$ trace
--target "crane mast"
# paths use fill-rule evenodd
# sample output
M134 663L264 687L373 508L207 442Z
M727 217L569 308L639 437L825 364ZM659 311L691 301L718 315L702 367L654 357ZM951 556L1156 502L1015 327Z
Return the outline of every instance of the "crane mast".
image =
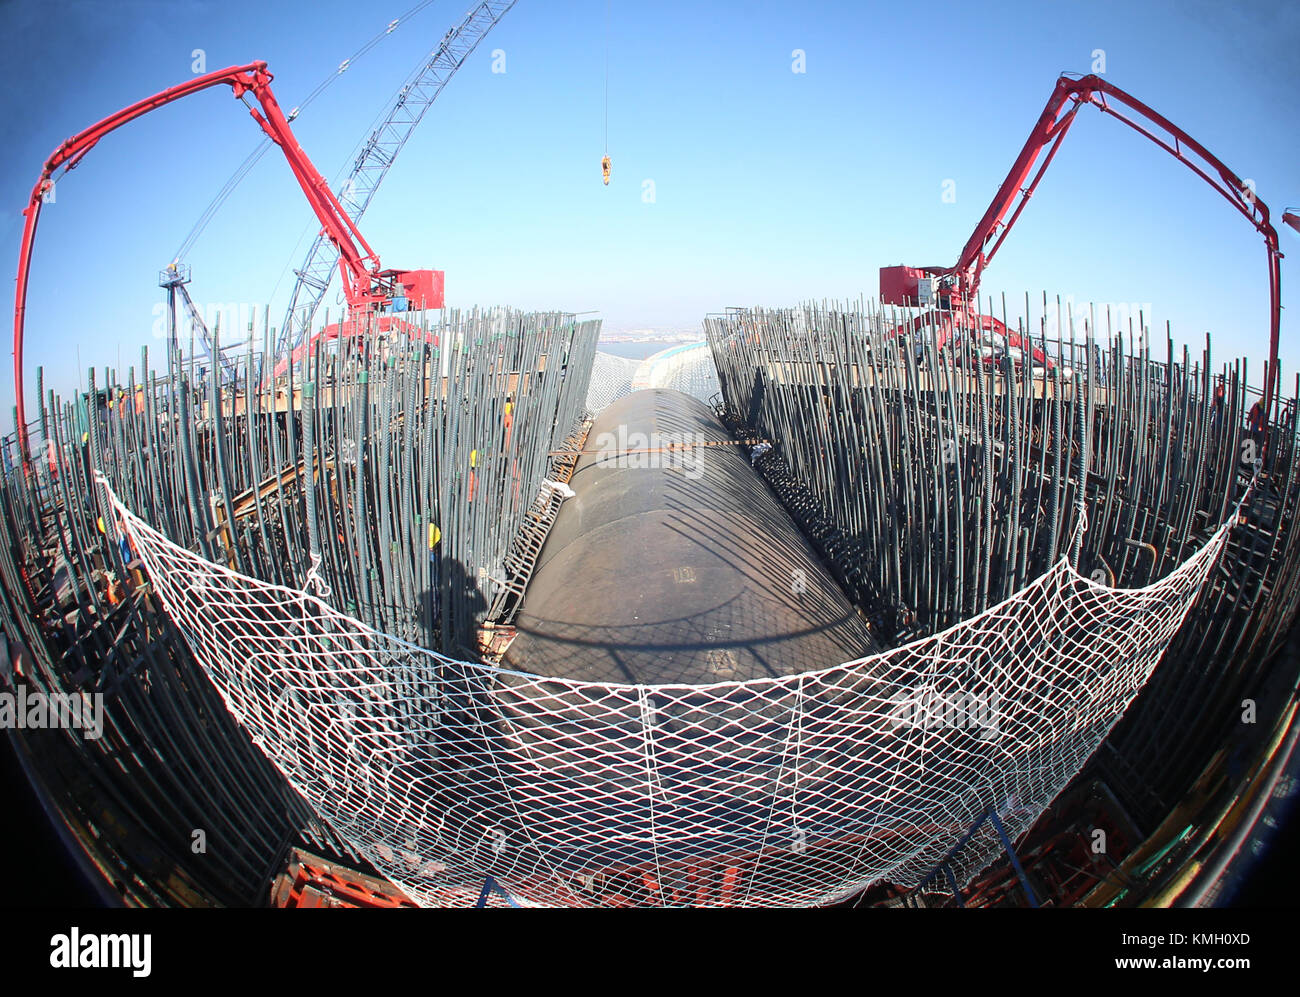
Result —
M178 296L183 304L192 329L209 355L215 370L223 371L227 383L235 384L240 374L238 364L214 343L213 337L202 317L197 306L186 289L190 276L189 267L183 264L171 263L159 274L159 286L167 291L169 312L171 316L169 349L177 349L175 319Z

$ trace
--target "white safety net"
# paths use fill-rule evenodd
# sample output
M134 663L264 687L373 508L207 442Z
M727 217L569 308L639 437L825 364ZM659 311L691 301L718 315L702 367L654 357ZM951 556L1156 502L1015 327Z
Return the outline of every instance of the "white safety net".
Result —
M1142 589L1111 589L1081 576L1063 559L1011 599L946 631L868 658L790 677L701 686L596 684L536 677L444 657L376 631L306 594L246 577L181 548L135 516L104 486L148 570L155 592L239 723L319 813L380 871L422 904L472 905L489 876L523 904L573 906L674 905L817 905L846 897L882 878L907 887L924 878L981 815L994 808L1012 838L1024 832L1085 763L1143 685L1191 607L1224 547L1232 519L1170 575ZM999 842L987 834L964 847L956 872L963 882L997 857Z
M592 413L597 413L631 391L632 380L641 364L639 360L621 357L609 353L598 351L594 356L586 403L587 410Z
M587 400L588 411L594 414L633 391L651 388L664 388L680 391L711 405L720 398L720 383L711 350L705 341L669 347L643 360L627 359L603 352L596 352Z
M720 395L720 385L712 353L707 342L702 341L668 348L646 359L633 377L632 390L647 388L665 388L680 391L707 403L715 401Z

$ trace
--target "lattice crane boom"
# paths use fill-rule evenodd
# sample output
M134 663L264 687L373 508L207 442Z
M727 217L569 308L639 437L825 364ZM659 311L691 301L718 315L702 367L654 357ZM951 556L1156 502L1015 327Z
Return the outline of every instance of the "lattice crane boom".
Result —
M450 29L426 60L413 72L385 110L381 121L364 144L347 178L339 185L337 198L352 219L361 218L404 145L447 83L492 28L514 6L515 0L487 0L475 4L458 26ZM302 266L298 268L286 315L277 338L277 353L287 354L304 340L336 269L337 249L324 232L314 239Z

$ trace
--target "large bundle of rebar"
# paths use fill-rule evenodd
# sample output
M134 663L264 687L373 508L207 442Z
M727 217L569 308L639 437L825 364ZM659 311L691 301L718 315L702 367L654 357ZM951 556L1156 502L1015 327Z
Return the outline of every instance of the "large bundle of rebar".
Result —
M0 483L0 619L11 650L3 681L49 694L103 696L105 734L96 740L77 730L28 731L38 773L129 901L143 903L264 903L267 880L294 844L356 863L361 857L319 819L240 730L152 593L134 553L91 479L97 469L147 518L183 546L271 582L317 590L340 608L428 646L472 647L519 525L533 504L553 451L580 422L599 324L563 315L495 311L447 314L438 324L411 323L399 334L337 339L274 376L275 358L249 350L236 383L201 354L173 352L164 370L151 370L146 351L139 368L91 370L88 391L66 402L43 393L39 420L27 428L32 461L25 470L14 437L4 440L5 473ZM211 858L194 850L196 830L212 841Z
M292 843L366 860L428 901L465 902L487 875L540 903L810 903L842 896L881 876L912 883L991 806L1013 834L1026 828L1094 752L1119 796L1149 823L1240 719L1240 697L1289 693L1296 676L1267 666L1298 600L1294 400L1277 413L1252 413L1244 363L1213 370L1209 355L1151 358L1148 332L1110 335L1033 318L1040 355L969 337L896 336L897 317L860 308L807 307L788 311L734 311L705 323L734 433L892 651L778 680L699 687L575 683L514 674L474 662L473 639L495 596L508 590L513 541L538 507L539 486L585 409L597 328L566 316L475 313L392 335L345 338L277 378L251 353L234 385L200 360L171 355L166 372L104 372L71 404L45 398L28 468L6 448L3 624L26 682L50 691L105 692L110 735L99 742L57 732L66 774L96 782L73 799L87 825L169 829L140 852L101 832L101 846L122 869L155 870L122 886L143 902L249 901ZM232 847L209 867L184 858L192 829L213 828ZM958 863L968 877L998 849L982 839ZM183 870L182 887L150 885L158 867ZM1119 728L1111 729L1163 656L1167 660Z
M1220 521L1196 520L1200 490L1154 491L1155 530L1181 522L1169 569L1143 579L1107 544L1132 526L1137 491L1191 463L1185 450L1212 432L1228 438L1227 417L1194 431L1191 403L1143 406L1128 418L1126 381L1147 371L1113 349L1100 359L1089 341L1077 357L1060 348L1039 366L959 341L942 356L931 339L899 340L872 314L843 322L810 308L799 314L734 316L710 328L733 417L767 438L750 455L770 471L791 451L799 462L774 484L867 601L878 628L900 646L890 651L789 676L695 686L545 679L433 653L290 587L269 585L188 552L133 515L130 501L112 499L169 613L232 711L292 783L361 854L420 899L465 903L488 876L533 902L571 904L696 902L806 905L840 898L882 877L913 884L991 807L1012 835L1023 832L1082 767L1144 684L1216 567L1235 523L1239 486L1260 486L1253 463L1240 482L1234 462L1201 461L1195 481L1213 495ZM840 547L816 525L848 510L878 524ZM964 882L994 854L996 843L970 841L957 867ZM1166 370L1164 395L1174 396L1174 375ZM1117 509L1103 502L1107 479Z
M994 807L1011 835L1022 833L1077 772L1150 674L1222 554L1231 524L1225 524L1170 574L1143 589L1115 589L1082 578L1063 558L1014 597L932 637L857 660L793 674L701 684L643 684L542 677L434 654L339 613L307 593L257 581L183 550L109 495L163 602L234 716L322 816L387 877L421 902L468 906L491 879L524 901L545 905L810 905L840 900L879 879L915 885L978 816ZM963 882L989 861L991 842L970 845L958 869ZM819 592L795 586L808 620L818 619Z
M401 638L446 647L473 646L471 635L503 582L509 547L547 469L549 456L581 420L598 322L576 322L566 315L496 311L448 314L442 324L388 336L353 335L324 346L278 377L257 378L258 358L248 353L240 386L223 385L219 371L189 357L162 383L153 371L99 386L91 375L90 457L130 504L177 541L258 578L295 587L311 584L341 609ZM59 454L75 450L69 410L48 423Z
M1267 668L1295 616L1300 590L1300 553L1293 519L1300 496L1293 397L1271 414L1258 411L1244 360L1214 367L1208 342L1198 357L1164 339L1157 357L1149 328L1111 329L1107 313L1088 315L1045 301L1036 311L1027 302L1017 327L1035 352L966 331L947 342L933 333L955 317L933 312L913 327L914 314L822 305L782 310L734 310L706 321L732 424L774 442L757 465L816 542L883 639L897 641L943 629L1010 596L1064 555L1085 575L1109 587L1137 587L1160 579L1201 545L1260 472L1227 554L1151 684L1096 760L1118 795L1148 831L1163 818L1226 737L1242 734L1242 699L1258 699L1262 730L1296 686L1294 662ZM1078 533L1078 510L1087 509L1087 532Z

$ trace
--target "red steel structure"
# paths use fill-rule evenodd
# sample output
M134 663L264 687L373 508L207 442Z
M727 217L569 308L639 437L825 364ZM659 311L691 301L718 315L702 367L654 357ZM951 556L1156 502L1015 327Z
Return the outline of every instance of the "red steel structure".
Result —
M444 272L431 270L383 270L376 252L371 248L296 140L270 86L273 77L264 60L211 72L167 89L116 112L65 141L48 158L30 196L20 250L14 313L14 377L19 441L24 468L30 464L24 401L23 357L24 327L30 263L42 204L58 170L72 171L101 138L132 120L175 101L210 88L226 85L248 106L251 116L279 148L322 226L322 233L337 246L344 294L353 315L381 310L390 306L399 311L409 307L441 308L444 303ZM248 102L249 93L261 108Z
M1268 258L1270 305L1270 344L1263 391L1263 411L1267 413L1274 397L1280 329L1280 253L1277 233L1270 219L1270 211L1254 190L1211 153L1174 124L1135 97L1095 75L1061 75L1037 123L994 198L963 249L955 265L944 267L881 267L880 296L883 304L910 305L925 303L920 281L928 277L934 281L933 301L951 309L986 331L1001 332L1012 346L1020 346L1019 338L990 316L975 314L980 278L1035 191L1081 107L1091 105L1123 122L1164 149L1212 186L1264 236ZM1300 218L1288 212L1283 221L1300 229ZM1118 104L1134 113L1138 120L1114 106ZM1148 125L1163 131L1163 136Z

